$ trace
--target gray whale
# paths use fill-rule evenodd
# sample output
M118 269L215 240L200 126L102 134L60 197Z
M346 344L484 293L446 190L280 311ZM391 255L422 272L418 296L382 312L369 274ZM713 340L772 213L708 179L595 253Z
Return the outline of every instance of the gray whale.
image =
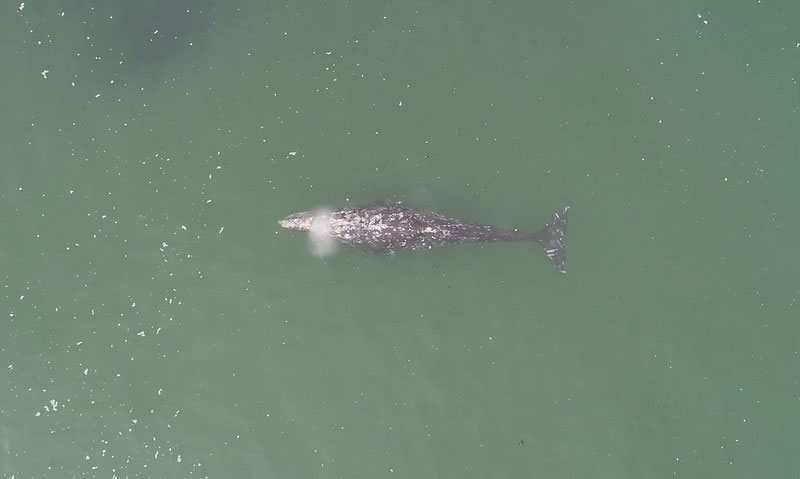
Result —
M382 252L406 249L429 249L439 245L483 242L536 241L543 247L548 258L558 271L565 272L566 251L563 242L567 227L567 215L569 207L562 208L553 214L543 229L537 232L527 232L511 230L454 219L436 213L417 210L394 203L378 202L352 208L315 212L302 212L290 215L279 221L281 227L301 231L320 231L347 244L371 251Z

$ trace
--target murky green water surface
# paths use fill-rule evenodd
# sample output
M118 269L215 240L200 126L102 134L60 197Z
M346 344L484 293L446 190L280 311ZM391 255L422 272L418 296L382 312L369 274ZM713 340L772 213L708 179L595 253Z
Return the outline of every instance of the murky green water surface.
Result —
M798 208L800 9L794 2L549 2L273 3L174 1L8 4L0 16L2 74L0 148L0 477L201 477L615 478L668 477L740 478L791 477L800 467L799 309L800 219ZM537 230L558 207L571 205L566 276L555 272L538 246L525 244L473 245L380 257L347 247L322 260L308 254L303 236L277 228L279 217L318 206L348 206L383 199L403 200L407 204L498 226Z

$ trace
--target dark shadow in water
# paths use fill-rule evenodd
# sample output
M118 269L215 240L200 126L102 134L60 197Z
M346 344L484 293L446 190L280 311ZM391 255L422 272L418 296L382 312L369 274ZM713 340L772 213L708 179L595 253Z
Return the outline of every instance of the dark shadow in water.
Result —
M177 64L189 66L193 59L200 58L205 45L212 35L215 26L216 0L116 0L103 2L93 2L91 6L80 7L87 13L84 17L84 31L89 40L92 55L98 70L108 68L111 76L126 82L138 77L157 77L160 69Z

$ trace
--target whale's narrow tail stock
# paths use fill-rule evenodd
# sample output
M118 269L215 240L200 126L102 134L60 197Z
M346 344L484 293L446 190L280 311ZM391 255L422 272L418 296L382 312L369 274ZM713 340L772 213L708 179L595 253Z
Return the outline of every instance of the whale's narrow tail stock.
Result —
M536 240L541 244L550 260L556 269L562 273L566 272L565 267L566 251L563 244L563 240L567 230L567 218L569 207L567 206L554 213L550 220L541 231L536 234Z

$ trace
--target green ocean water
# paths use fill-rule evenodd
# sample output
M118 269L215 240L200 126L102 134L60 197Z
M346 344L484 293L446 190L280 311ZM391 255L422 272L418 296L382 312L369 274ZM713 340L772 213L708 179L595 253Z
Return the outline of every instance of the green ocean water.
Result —
M7 2L0 16L0 443L1 478L307 478L444 477L747 478L797 477L800 446L800 162L800 4L791 1L355 2L340 3L188 0L117 2ZM384 199L496 226L538 230L557 208L571 205L566 276L556 272L536 244L469 245L384 256L344 247L324 260L310 255L303 235L278 228L277 219L300 210L365 203Z

